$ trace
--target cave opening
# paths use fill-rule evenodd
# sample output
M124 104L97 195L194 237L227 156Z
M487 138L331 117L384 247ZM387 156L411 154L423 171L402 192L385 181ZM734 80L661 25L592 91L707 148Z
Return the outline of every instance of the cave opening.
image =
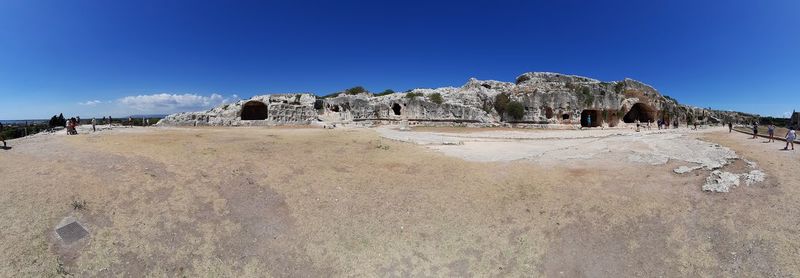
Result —
M600 117L600 112L597 110L592 110L588 109L582 111L581 116L580 123L582 127L597 127L601 125L602 120Z
M650 106L644 103L635 103L628 112L624 115L623 120L626 123L633 123L637 121L637 120L642 123L651 122L655 120L656 116L656 111Z
M392 105L392 109L394 113L394 115L401 115L401 111L402 107L399 104L395 103Z
M268 110L267 105L262 102L258 101L249 101L243 105L241 113L241 120L263 120L267 119L268 114Z

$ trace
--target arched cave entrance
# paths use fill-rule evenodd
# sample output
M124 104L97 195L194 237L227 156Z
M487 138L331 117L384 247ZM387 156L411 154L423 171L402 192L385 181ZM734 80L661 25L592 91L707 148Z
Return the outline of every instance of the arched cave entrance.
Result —
M241 120L263 120L267 119L268 114L268 110L267 105L262 102L258 101L249 101L243 105L241 113Z
M553 109L549 107L545 107L545 115L546 119L551 119L553 116Z
M655 120L656 116L656 112L653 108L646 104L642 103L637 103L624 115L623 120L626 123L633 123L637 120L642 123L650 122Z
M401 115L401 107L398 103L394 103L392 106L392 109L394 113L394 115Z
M563 114L562 116L562 120L568 120L570 117L570 115L568 114Z
M582 127L598 127L602 121L600 117L600 112L597 110L582 110L580 122Z

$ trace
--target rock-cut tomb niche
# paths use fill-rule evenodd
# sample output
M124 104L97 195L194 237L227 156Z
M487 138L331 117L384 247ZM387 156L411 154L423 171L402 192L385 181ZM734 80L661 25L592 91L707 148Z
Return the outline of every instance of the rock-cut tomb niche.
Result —
M644 123L648 122L655 121L656 117L656 111L650 106L644 103L635 103L632 107L625 115L622 120L626 123L633 123L637 121Z
M268 110L267 105L262 102L258 101L249 101L243 105L241 116L241 120L266 120L268 116Z

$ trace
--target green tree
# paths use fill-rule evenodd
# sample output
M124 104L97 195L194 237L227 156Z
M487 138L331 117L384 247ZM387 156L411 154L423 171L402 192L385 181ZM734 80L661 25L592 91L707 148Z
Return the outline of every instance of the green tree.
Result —
M525 113L524 106L519 102L515 101L511 101L510 103L509 101L507 108L507 112L510 117L515 120L519 120L523 118Z
M51 129L53 127L59 126L59 122L60 123L58 118L55 114L54 116L52 116L48 123L48 125Z
M431 101L437 104L441 104L440 105L443 103L443 99L440 93L432 93L434 94L430 94L428 97Z
M505 93L500 93L502 94L498 94L495 98L494 107L498 114L503 115L510 101L509 96Z
M66 127L66 122L67 122L63 115L63 113L60 113L58 117L58 125L62 127Z

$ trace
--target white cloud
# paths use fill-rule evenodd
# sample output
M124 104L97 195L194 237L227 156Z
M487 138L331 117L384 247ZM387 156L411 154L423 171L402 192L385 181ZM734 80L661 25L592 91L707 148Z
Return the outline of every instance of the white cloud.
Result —
M160 94L129 96L124 97L118 100L119 104L133 109L140 112L151 113L168 113L205 110L219 105L227 101L220 94L213 94L209 96L205 96L194 94L172 94L162 93Z
M222 103L232 103L240 101L241 99L237 94L233 94L231 97L223 99Z
M90 100L85 102L81 102L77 103L80 105L89 106L94 106L98 104L102 103L102 101L96 100Z

